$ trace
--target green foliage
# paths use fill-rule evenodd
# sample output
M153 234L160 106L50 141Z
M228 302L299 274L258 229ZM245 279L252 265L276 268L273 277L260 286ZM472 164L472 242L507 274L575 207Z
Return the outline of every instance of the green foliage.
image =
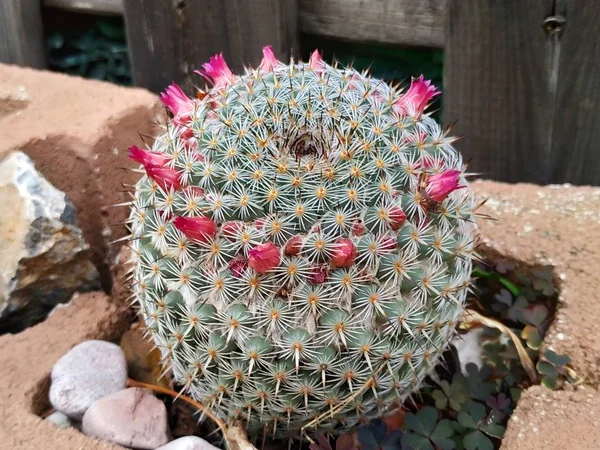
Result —
M437 389L432 392L432 397L435 401L435 405L437 409L442 410L446 409L448 407L455 411L460 411L462 406L468 399L467 385L465 378L462 374L458 373L454 375L451 383L445 380L440 381L440 389Z
M87 78L109 81L117 84L128 85L133 83L122 21L117 19L99 18L89 28L82 30L61 29L51 32L46 38L46 45L50 69Z
M406 432L402 438L402 444L403 448L411 448L415 450L434 450L438 448L442 450L451 450L455 448L455 443L451 438L454 433L452 422L447 419L438 420L438 412L434 407L426 406L418 411L416 414L411 413L407 413L405 417L406 424L405 428Z
M541 376L541 383L549 389L555 389L561 386L565 381L576 385L580 380L575 372L569 367L570 361L570 357L562 354L558 354L551 350L546 350L536 365L537 370Z

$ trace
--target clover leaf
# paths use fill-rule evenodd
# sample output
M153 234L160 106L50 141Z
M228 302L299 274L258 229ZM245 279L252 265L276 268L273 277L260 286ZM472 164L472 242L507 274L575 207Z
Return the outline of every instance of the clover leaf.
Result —
M455 443L451 438L454 433L454 429L450 420L446 419L438 420L438 412L434 407L426 406L420 410L415 414L411 413L407 413L405 417L405 432L401 440L403 449L422 450L433 450L437 449L444 450L451 450L455 448Z

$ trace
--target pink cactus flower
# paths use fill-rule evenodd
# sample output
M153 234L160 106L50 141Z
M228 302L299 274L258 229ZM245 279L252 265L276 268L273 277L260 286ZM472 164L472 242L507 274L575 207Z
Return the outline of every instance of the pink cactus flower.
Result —
M168 108L175 117L179 117L188 115L195 110L195 103L193 99L189 98L176 83L172 83L160 96L160 99L164 105Z
M458 189L466 187L459 185L461 173L461 171L450 169L438 174L430 175L427 180L426 193L431 199L437 202L441 202L448 197L450 193Z
M237 233L242 229L242 223L238 221L230 221L222 224L221 228L221 232L224 238L231 242L235 242Z
M350 239L345 238L341 238L336 241L331 260L332 266L339 268L347 268L352 266L357 255L357 251L355 246Z
M241 256L237 256L230 261L228 266L234 277L239 278L241 277L248 266L248 261Z
M319 51L318 50L314 50L314 52L310 55L308 64L310 69L312 69L315 73L320 74L324 72L325 70L324 66L325 64Z
M207 243L217 234L217 225L209 217L201 216L188 217L178 216L173 222L174 226L183 233L190 240L197 243Z
M181 189L182 185L181 186L180 174L177 170L165 166L161 166L148 163L145 167L147 175L159 185L163 189L168 191L172 189L177 190Z
M395 231L399 230L403 225L406 219L406 215L402 209L398 207L392 207L388 215L389 219L390 228Z
M249 251L249 258L248 263L249 267L256 271L258 273L264 273L278 266L281 260L280 249L270 242L264 243L256 246Z
M263 53L263 57L259 67L259 70L264 72L273 71L275 67L280 63L275 56L273 50L271 46L265 46L262 51Z
M311 273L308 278L309 283L314 285L318 284L322 284L326 281L327 275L327 273L326 268L321 266L322 267L313 267Z
M435 86L431 85L431 80L424 80L423 74L417 79L413 78L411 81L411 85L406 93L402 95L394 105L395 110L403 114L408 114L409 109L421 114L434 96L441 94L441 92L437 90Z
M284 251L285 256L294 256L300 253L303 244L303 240L302 236L296 235L291 238L286 244Z
M129 158L141 164L145 167L148 165L163 166L170 162L171 158L166 154L142 149L134 145L133 145L128 148L129 152Z
M218 55L212 56L208 62L202 65L202 69L194 72L204 77L210 82L212 82L215 88L222 88L227 86L233 82L235 78L235 76L229 68L221 52Z

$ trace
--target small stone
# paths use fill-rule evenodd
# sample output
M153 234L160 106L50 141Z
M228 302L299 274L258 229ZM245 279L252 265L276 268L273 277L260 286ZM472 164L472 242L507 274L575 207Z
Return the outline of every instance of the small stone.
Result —
M220 450L219 448L214 446L203 439L199 437L195 436L185 436L187 437L182 437L156 449L157 450Z
M69 301L75 292L84 292L100 289L99 273L90 260L89 248L77 223L73 205L63 192L59 191L38 172L30 158L18 150L9 154L0 164L0 205L11 205L0 210L0 309L0 334L8 332L15 333L44 319L55 305Z
M57 427L62 428L69 428L72 426L69 417L59 411L56 411L44 419L56 425Z
M167 413L165 405L147 390L138 388L128 388L112 394L94 402L88 409L83 417L82 430L84 434L113 442L128 447L139 449L155 449L169 442L169 433L167 421Z
M88 408L97 400L103 397L119 391L125 388L127 380L127 367L125 357L119 346L106 341L90 340L77 345L55 363L52 369L49 398L53 407L73 419L80 420Z

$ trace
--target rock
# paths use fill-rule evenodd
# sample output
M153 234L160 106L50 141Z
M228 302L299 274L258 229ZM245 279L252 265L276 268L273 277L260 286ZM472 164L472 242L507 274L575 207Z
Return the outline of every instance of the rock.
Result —
M94 402L86 412L83 418L82 429L84 434L113 442L128 447L139 449L154 449L163 445L169 441L169 433L167 421L167 412L164 404L147 390L138 388L129 388L112 394Z
M72 426L69 417L59 411L56 411L44 419L56 425L57 427L62 428L69 428Z
M100 288L98 272L88 257L88 246L76 222L73 205L64 194L53 186L37 171L28 156L21 152L11 152L0 164L0 205L11 205L2 209L0 216L0 332L17 332L44 319L50 310L57 304L69 301L76 291L84 292Z
M91 340L77 345L54 364L51 374L51 383L49 397L52 406L59 411L76 420L81 420L85 412L96 400L124 389L127 382L127 367L125 357L119 346L105 341Z
M219 448L214 446L203 439L199 437L195 436L187 436L175 440L167 444L156 449L157 450L220 450Z

